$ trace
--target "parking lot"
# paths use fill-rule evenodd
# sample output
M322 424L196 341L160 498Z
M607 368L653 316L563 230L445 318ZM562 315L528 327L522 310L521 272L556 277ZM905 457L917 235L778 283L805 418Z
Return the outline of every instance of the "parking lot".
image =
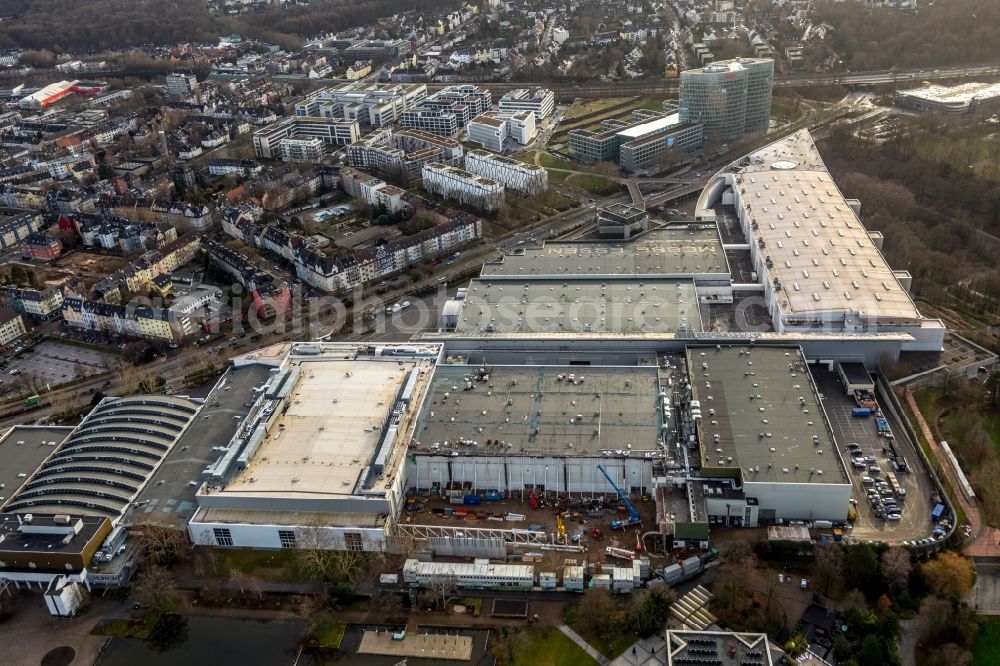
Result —
M915 540L928 537L932 529L930 518L932 508L930 498L933 487L929 476L900 424L886 414L894 437L893 442L897 452L906 459L910 472L895 472L887 452L884 447L887 441L878 435L874 416L856 418L851 412L857 405L852 397L846 396L838 377L821 366L811 366L820 391L824 397L824 404L833 432L853 486L852 497L857 500L858 516L850 535L859 541L874 540L896 543L906 540ZM867 498L868 492L874 485L863 485L862 477L877 477L867 470L854 469L851 457L867 457L876 459L874 465L881 469L880 477L884 478L888 472L893 472L898 482L906 491L906 499L897 499L900 509L901 520L893 521L877 518ZM848 443L857 443L859 447L854 454L848 447Z
M47 384L54 386L71 381L79 375L84 377L105 372L119 361L116 355L93 349L50 341L44 341L30 349L20 358L13 359L5 369L0 381L4 384L11 385L19 378L17 375L30 376L36 378L36 386L43 386ZM18 371L16 375L11 375L11 371Z

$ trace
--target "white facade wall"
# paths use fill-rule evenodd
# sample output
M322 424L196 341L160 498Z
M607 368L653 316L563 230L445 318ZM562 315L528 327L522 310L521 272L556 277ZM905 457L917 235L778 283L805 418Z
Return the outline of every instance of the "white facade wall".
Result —
M438 163L423 165L422 176L424 187L429 191L485 211L491 211L500 208L504 201L504 188L501 183L471 174L464 170L454 168Z
M506 187L527 196L539 194L547 190L548 186L548 171L543 168L518 162L492 155L483 151L470 151L466 156L466 171L500 182Z
M232 539L231 547L242 547L260 549L281 549L282 545L279 536L279 531L290 530L295 531L297 544L308 543L329 544L331 550L347 550L345 534L360 534L364 551L380 552L385 550L386 537L385 530L381 528L294 526L271 524L227 523L202 522L197 512L188 525L189 536L195 545L219 546L214 529L228 529ZM318 535L311 534L311 530L318 530ZM305 523L309 514L303 514Z
M759 509L762 514L768 510L774 509L776 519L791 520L823 520L846 521L852 484L788 483L763 483L745 482L743 491L747 497L755 497L758 501Z
M468 129L469 141L478 144L482 147L497 153L502 153L507 136L507 124L503 122L497 122L491 118L482 122L477 118L469 122Z

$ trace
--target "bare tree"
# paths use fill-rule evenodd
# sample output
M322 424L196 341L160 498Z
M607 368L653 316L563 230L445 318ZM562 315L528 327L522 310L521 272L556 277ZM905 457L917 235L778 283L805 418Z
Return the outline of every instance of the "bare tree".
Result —
M881 566L883 575L889 583L894 589L901 589L906 586L912 567L911 559L909 551L899 546L893 546L883 553L881 559Z
M139 575L132 589L132 594L141 607L144 614L149 616L158 615L172 611L176 604L174 581L166 569L158 566L152 566Z
M361 567L363 562L371 554L360 550L336 549L342 545L326 527L315 523L296 529L296 559L302 573L313 579L329 582L348 579Z
M577 606L576 617L580 629L587 633L592 633L602 638L607 638L613 635L620 627L624 618L624 613L607 590L600 588L591 588L586 590L582 599Z
M844 572L844 553L838 544L821 544L816 546L815 551L814 574L817 586L820 592L825 595L829 594L830 588L838 581L842 579Z
M188 539L185 531L149 523L140 523L135 526L132 531L138 538L141 556L144 562L153 567L169 567L182 560L188 554Z

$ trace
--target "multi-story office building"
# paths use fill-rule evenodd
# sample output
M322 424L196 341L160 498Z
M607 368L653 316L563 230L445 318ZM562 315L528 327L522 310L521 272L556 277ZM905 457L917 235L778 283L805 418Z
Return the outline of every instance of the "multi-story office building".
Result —
M769 121L774 74L774 60L741 58L733 60L716 62L699 69L685 71L680 74L679 114L682 122L702 124L708 140L721 141L734 140L744 135L767 131Z
M403 111L401 123L404 127L428 132L449 138L457 132L460 126L458 116L451 111L435 109L416 108Z
M503 96L498 103L498 107L501 112L512 112L524 110L532 111L535 115L536 121L540 121L552 114L555 106L555 99L554 94L551 90L542 88L512 90Z
M422 172L423 186L428 191L484 211L497 210L504 202L504 187L500 182L471 173L466 170L437 163L431 163L424 166Z
M198 80L194 74L178 73L174 73L166 75L166 84L168 95L173 98L185 98L191 96L199 90Z
M327 144L336 145L348 145L360 139L361 135L360 128L357 121L346 120L320 116L296 116L287 118L254 133L254 147L258 158L267 159L277 158L282 152L281 144L286 139L318 139Z
M477 149L469 151L466 156L465 165L468 172L500 182L506 187L527 196L539 194L547 190L548 184L548 173L545 168L532 164L528 164L507 158L500 155Z
M410 54L412 50L411 43L403 38L394 40L366 40L354 43L342 50L345 60L368 60L376 62L382 62L396 60Z
M280 143L281 157L282 161L289 162L317 162L321 161L324 155L323 141L315 137L307 138L285 138Z
M628 171L657 171L683 159L684 154L702 147L704 133L700 125L680 122L679 114L664 115L658 112L633 113L633 122L630 124L615 120L602 121L602 131L571 130L568 137L569 150L574 157L588 163L607 160L619 162Z
M703 144L704 132L700 124L683 123L666 127L658 131L633 139L622 144L619 151L619 160L623 169L633 173L646 171L655 172L681 161L684 155L700 148ZM627 136L629 130L622 133Z
M316 116L352 121L378 128L385 127L398 121L406 109L414 107L427 96L427 88L425 84L364 84L360 82L353 82L318 90L310 94L304 102L295 105L295 116Z
M482 114L468 123L468 137L470 142L476 143L485 148L496 153L502 153L507 137L507 123L493 114Z
M488 89L469 84L465 84L450 87L437 92L420 102L416 108L422 110L431 110L453 114L458 122L458 127L465 127L471 119L489 110L492 104L492 96ZM406 117L404 113L404 125L406 125Z

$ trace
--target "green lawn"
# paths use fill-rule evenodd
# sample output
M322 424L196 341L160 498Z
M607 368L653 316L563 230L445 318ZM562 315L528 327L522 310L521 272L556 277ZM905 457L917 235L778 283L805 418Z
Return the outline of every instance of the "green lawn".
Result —
M662 104L663 100L659 98L642 98L637 102L636 108L657 111L662 111Z
M535 626L524 629L518 640L515 656L510 666L577 666L595 664L594 660L560 631L553 627L542 627Z
M571 183L585 190L589 193L595 196L610 196L620 191L620 184L598 175L586 174L577 174Z
M534 159L535 153L532 151L528 151L519 153L513 156L514 160L529 164L534 164Z
M575 199L574 199L561 194L553 190L549 190L544 196L542 204L544 207L551 208L559 212L565 211L579 204ZM553 174L550 172L550 180Z
M346 624L330 620L320 623L314 628L313 633L317 645L327 648L339 648L346 630Z
M994 666L1000 663L1000 617L982 617L980 620L979 629L971 649L973 656L972 666Z
M539 157L539 164L544 167L551 169L563 169L575 171L581 169L580 166L562 159L556 158L546 153L541 153Z
M564 117L564 122L578 117L608 109L625 102L627 98L612 98L606 99L582 102L575 103L569 107Z
M280 582L292 582L295 567L291 564L295 554L293 550L258 551L239 548L241 549L215 549L215 562L212 573L219 578L229 578L236 574L252 575L267 581Z

